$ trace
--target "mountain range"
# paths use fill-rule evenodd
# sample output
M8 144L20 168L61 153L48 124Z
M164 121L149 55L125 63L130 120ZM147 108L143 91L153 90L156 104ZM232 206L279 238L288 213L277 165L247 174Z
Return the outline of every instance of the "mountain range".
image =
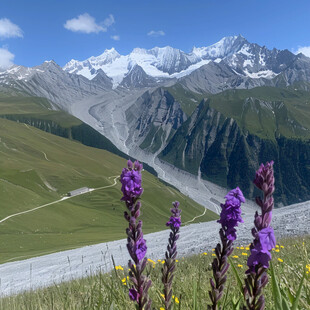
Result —
M302 54L296 55L287 50L269 49L250 42L240 35L225 38L210 46L193 48L190 54L171 47L146 49L136 48L128 55L121 55L113 48L96 57L91 57L83 61L71 60L62 68L53 61L47 61L38 66L31 68L16 65L0 74L0 91L10 95L23 95L44 97L49 100L53 109L63 110L79 118L105 136L121 151L145 161L164 177L164 172L160 172L159 163L165 163L226 187L232 187L242 184L248 198L256 194L253 186L247 186L251 181L256 167L262 162L275 159L278 184L276 198L279 205L310 199L310 103L310 59Z

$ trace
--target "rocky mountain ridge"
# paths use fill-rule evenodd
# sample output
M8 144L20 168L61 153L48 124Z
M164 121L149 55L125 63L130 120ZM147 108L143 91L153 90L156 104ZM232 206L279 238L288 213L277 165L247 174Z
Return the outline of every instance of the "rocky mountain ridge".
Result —
M303 56L293 54L287 50L278 50L274 48L270 50L264 46L262 47L255 43L250 43L243 36L237 36L225 37L218 42L210 46L204 47L194 47L190 53L187 53L175 48L168 46L160 48L156 47L148 50L140 48L135 48L129 55L121 55L113 48L96 57L92 56L84 61L71 60L62 68L67 72L85 76L91 80L96 76L98 70L103 70L113 81L113 87L116 88L130 72L133 67L137 65L150 77L157 79L169 79L174 78L178 79L187 76L208 64L213 64L222 63L223 67L227 66L230 71L229 76L234 79L243 79L246 87L255 87L261 85L272 85L268 81L276 77L281 73L290 68L292 64ZM228 88L236 88L235 84L230 84L226 82ZM253 80L247 84L245 82Z

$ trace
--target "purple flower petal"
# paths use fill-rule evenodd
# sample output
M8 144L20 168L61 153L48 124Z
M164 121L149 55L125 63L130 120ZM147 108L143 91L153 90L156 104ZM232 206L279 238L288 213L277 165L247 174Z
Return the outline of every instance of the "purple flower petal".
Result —
M270 227L263 228L265 229L260 230L258 234L261 247L261 252L265 252L264 253L271 251L270 250L275 247L276 243L276 239L275 238L273 229Z
M132 289L129 289L129 296L132 301L137 301L138 303L139 298L139 294L134 288L130 288Z
M138 259L138 260L142 260L145 256L147 251L146 240L142 238L141 238L136 242L135 247L135 249L134 250L136 255Z

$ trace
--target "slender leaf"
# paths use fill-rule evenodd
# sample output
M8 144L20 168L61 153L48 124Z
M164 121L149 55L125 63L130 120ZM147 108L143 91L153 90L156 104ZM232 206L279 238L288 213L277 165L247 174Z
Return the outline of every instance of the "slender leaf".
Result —
M196 282L194 282L193 287L193 310L196 310L197 308L197 286Z
M286 288L286 293L285 291L286 295L286 298L287 296L291 304L293 304L295 299L295 296L291 293L290 288ZM284 293L282 290L282 295L283 297Z
M279 287L274 270L274 268L272 262L270 262L271 280L273 297L274 301L275 309L280 310L282 309L282 296Z
M291 310L290 306L287 300L283 295L282 297L282 310Z
M297 310L298 305L301 294L302 289L304 281L306 274L306 269L305 267L304 272L302 278L299 285L298 291L297 291L295 299L292 306L291 310Z
M232 300L233 310L238 310L240 309L240 305L241 299L243 297L239 297L239 298L237 301L235 297L233 297Z

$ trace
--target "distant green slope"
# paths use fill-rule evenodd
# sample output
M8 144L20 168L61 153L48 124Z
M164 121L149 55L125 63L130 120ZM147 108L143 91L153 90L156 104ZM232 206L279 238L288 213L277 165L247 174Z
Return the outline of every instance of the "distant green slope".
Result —
M44 98L21 96L7 96L0 92L0 117L28 124L53 134L71 139L77 140L86 145L101 148L123 157L127 158L128 156L116 148L112 143L112 142L88 125L84 123L75 117L63 111L56 111L51 109L51 106L48 100Z
M195 93L189 90L186 90L179 84L172 85L174 86L163 88L165 89L173 96L176 101L180 103L182 109L187 116L190 116L195 109L204 97L208 97L209 95L205 96L200 94Z
M113 184L113 178L108 177L119 175L122 169L126 164L126 160L106 151L85 146L79 143L47 133L25 124L21 124L0 118L0 220L9 215L36 207L59 199L69 191L85 186L92 188L96 188ZM126 224L123 218L124 205L120 201L120 186L118 181L117 186L100 190L67 200L41 209L33 212L14 217L0 224L0 263L13 259L19 259L65 249L117 239L126 237L124 232ZM142 197L142 218L144 222L144 232L150 232L165 229L165 223L169 214L172 201L179 200L183 209L182 218L186 221L203 212L204 208L183 195L173 188L165 185L152 175L144 170L143 175L143 185L145 191ZM217 217L213 212L207 212L205 216L198 218L197 221L206 221Z
M245 130L260 137L275 140L276 137L282 136L290 138L310 139L310 93L305 91L292 89L285 89L270 87L259 87L248 90L229 90L219 94L210 97L209 102L210 107L215 109L227 117L235 119L240 127Z
M271 160L275 160L276 190L275 194L276 202L280 204L290 204L310 199L310 92L299 90L297 86L285 89L266 87L261 87L248 90L229 90L216 95L211 95L200 103L194 112L179 128L159 156L162 159L181 169L197 174L199 169L202 177L220 185L232 188L239 185L248 197L253 198L257 194L252 183L256 170L260 164Z

